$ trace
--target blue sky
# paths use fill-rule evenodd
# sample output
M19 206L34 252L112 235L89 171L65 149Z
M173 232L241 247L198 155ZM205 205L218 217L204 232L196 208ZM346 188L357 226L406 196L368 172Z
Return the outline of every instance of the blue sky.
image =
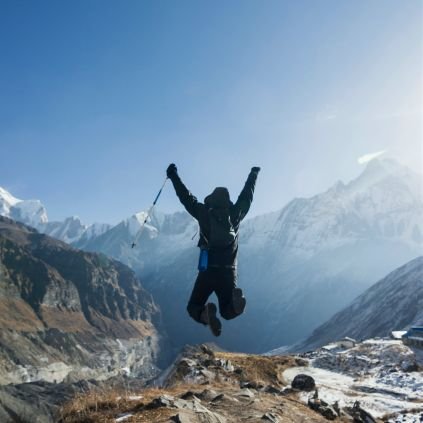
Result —
M388 0L228 1L106 1L41 1L0 0L0 142L1 152L0 185L19 198L40 198L46 206L51 220L77 214L86 222L100 221L115 222L150 204L162 182L169 162L175 162L186 185L201 199L216 186L227 186L235 198L253 164L263 166L251 215L279 209L294 197L313 195L330 187L338 178L348 182L362 170L357 158L380 150L418 170L422 164L422 37L423 3L419 0L392 1ZM160 201L161 210L172 211L182 208L169 186Z

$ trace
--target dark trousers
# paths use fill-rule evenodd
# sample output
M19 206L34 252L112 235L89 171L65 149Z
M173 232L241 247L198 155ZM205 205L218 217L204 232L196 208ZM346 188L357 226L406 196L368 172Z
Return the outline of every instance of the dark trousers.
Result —
M196 321L205 324L201 320L201 314L210 295L215 292L218 299L220 313L223 318L228 320L239 316L235 312L232 305L232 294L233 290L236 286L237 276L237 270L230 268L219 268L210 268L203 272L199 272L187 307L188 314Z

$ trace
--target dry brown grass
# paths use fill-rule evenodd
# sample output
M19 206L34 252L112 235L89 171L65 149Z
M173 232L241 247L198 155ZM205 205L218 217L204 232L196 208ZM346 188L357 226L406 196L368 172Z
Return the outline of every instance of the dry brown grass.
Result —
M124 339L137 338L149 336L155 333L154 326L149 322L130 320L125 320L123 319L117 320L109 318L101 314L96 310L90 307L89 309L92 321L94 326L104 333L108 333L111 337Z
M63 406L60 411L60 422L81 422L108 421L106 416L110 415L110 419L118 412L125 412L126 406L125 401L119 401L120 392L112 391L105 391L93 391L86 393L77 394L74 398ZM100 415L104 419L99 419Z
M281 385L285 384L282 378L282 373L287 368L306 364L303 361L293 357L287 356L274 356L270 357L266 356L229 353L218 352L214 353L215 357L220 359L229 360L235 367L242 368L242 372L240 375L240 381L253 381L264 384Z
M103 390L94 390L87 393L81 393L77 395L70 401L63 406L60 411L60 421L64 423L89 422L104 422L113 421L118 414L129 412L139 405L144 399L144 397L138 401L131 401L129 393L123 391L112 389L105 389Z
M199 393L204 387L184 385L180 385L173 388L167 389L150 388L134 392L112 389L107 389L78 394L61 408L58 420L62 423L89 423L114 422L117 416L128 412L135 415L124 422L161 422L161 417L167 421L172 414L175 414L175 410L162 408L148 410L143 408L154 399L164 394L177 396L189 390L197 390ZM139 396L142 398L135 400L129 399L133 396Z
M28 332L35 332L44 328L43 324L30 306L21 299L9 298L2 297L0 300L0 328L5 329L9 329Z
M148 321L138 320L128 320L129 324L136 328L143 336L152 336L156 334L156 330L152 323Z
M168 422L170 417L178 413L177 409L162 407L150 409L146 406L154 399L162 395L166 394L178 397L189 391L198 395L206 389L211 389L217 392L224 392L230 395L236 395L240 388L238 382L247 381L265 385L283 386L282 374L285 369L293 366L302 365L297 358L287 356L275 357L269 357L254 355L214 352L213 359L229 360L235 367L235 372L228 373L218 366L210 365L209 370L215 373L216 377L211 383L200 384L184 383L183 373L174 375L173 383L165 389L150 388L131 393L114 390L92 392L77 396L62 408L60 423L102 423L114 422L119 415L129 413L133 415L124 422L156 423ZM228 421L238 421L236 417L243 413L253 413L253 407L257 413L263 413L270 407L278 407L281 403L281 399L262 393L256 393L258 401L251 405L251 410L245 407L241 401L237 406L235 402L228 405L222 404L213 410L222 413L227 416L233 416ZM315 413L310 410L298 401L285 398L283 402L293 417L282 421L298 423L298 416L309 416L310 422L325 421L316 417ZM130 395L138 395L143 397L135 401L129 399Z
M81 332L85 332L93 329L85 318L82 312L76 312L64 309L59 309L55 307L51 307L42 305L40 309L42 318L44 322L48 328L56 328L68 333Z
M165 389L146 389L130 395L139 395L143 397L134 402L129 399L130 394L113 390L98 392L93 392L83 395L79 395L62 409L60 423L114 423L117 417L125 413L133 414L124 423L168 423L171 417L179 413L179 409L163 407L150 409L146 406L154 399L162 395L166 394L178 397L188 392L198 394L207 389L212 389L218 392L223 392L228 395L236 395L240 387L222 383L213 383L209 385L184 384ZM260 422L263 414L270 411L279 417L281 422L288 423L323 423L328 421L310 409L296 398L292 397L279 397L269 394L256 392L256 401L223 402L215 404L210 410L227 417L228 423L238 423L242 421ZM192 421L199 421L202 419L198 416ZM340 422L348 422L343 419L336 419Z

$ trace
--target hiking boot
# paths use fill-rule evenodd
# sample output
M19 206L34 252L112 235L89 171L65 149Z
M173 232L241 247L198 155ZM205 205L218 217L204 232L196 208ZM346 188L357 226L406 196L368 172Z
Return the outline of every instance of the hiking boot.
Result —
M220 320L216 317L217 308L215 304L211 303L207 303L209 304L206 304L201 314L201 321L207 325L210 329L214 336L218 337L221 333L221 324Z
M232 292L232 305L235 313L238 315L242 314L246 306L246 300L241 289L239 288L234 288Z

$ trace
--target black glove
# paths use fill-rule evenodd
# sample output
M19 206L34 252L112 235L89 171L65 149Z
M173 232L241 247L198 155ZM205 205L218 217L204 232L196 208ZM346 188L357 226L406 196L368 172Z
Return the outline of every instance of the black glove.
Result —
M168 178L172 178L173 176L177 174L177 168L175 164L173 163L169 165L166 171L167 176Z
M251 172L258 174L260 172L261 168L259 167L252 167L251 170Z

